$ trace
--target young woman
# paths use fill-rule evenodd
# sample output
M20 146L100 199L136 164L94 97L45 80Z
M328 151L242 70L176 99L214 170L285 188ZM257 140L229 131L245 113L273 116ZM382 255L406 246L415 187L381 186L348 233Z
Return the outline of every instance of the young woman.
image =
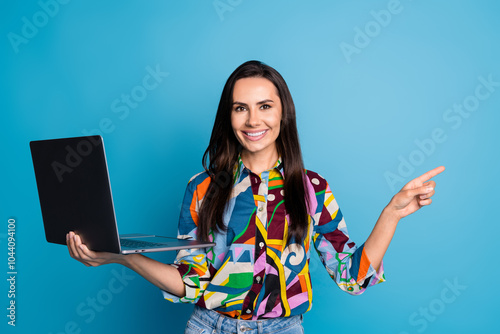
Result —
M312 243L331 277L341 289L351 294L360 294L371 286L384 281L382 261L400 219L431 203L435 185L430 179L443 171L445 167L438 167L409 182L395 195L384 209L367 241L358 248L348 237L345 221L328 184L319 174L304 169L296 125L294 104L286 83L276 70L258 61L249 61L238 67L228 79L222 93L209 145L203 157L204 172L194 176L188 183L179 222L179 237L215 241L217 245L209 249L180 250L174 264L164 264L139 254L125 255L94 252L88 249L72 231L68 235L68 247L71 256L87 266L117 263L127 266L161 289L166 299L175 302L196 303L195 308L186 328L186 333L235 333L245 332L260 333L303 333L302 314L311 309L312 291L308 263Z

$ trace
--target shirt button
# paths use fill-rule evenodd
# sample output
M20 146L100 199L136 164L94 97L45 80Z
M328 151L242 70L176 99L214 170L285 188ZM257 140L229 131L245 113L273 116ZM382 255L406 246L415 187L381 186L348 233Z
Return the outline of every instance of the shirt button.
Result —
M246 328L245 327L241 327L240 330L240 332L245 332L246 330Z
M248 308L246 311L247 314L250 314L251 312L250 308L249 310Z
M263 211L263 207L259 207L258 211L261 212Z
M263 248L264 246L264 242L260 242L259 245L260 248Z
M256 278L257 283L260 283L261 279L260 275L259 277L258 275Z

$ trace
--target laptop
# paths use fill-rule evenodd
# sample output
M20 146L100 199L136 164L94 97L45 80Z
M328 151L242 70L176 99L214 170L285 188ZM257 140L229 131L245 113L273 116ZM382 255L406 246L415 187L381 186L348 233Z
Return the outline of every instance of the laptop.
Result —
M86 136L79 137L31 141L30 146L46 238L47 242L66 245L66 234L70 231L77 233L90 250L126 254L148 252L169 251L173 250L212 247L216 243L165 237L152 234L139 233L119 235L116 220L106 159L103 140L102 136Z

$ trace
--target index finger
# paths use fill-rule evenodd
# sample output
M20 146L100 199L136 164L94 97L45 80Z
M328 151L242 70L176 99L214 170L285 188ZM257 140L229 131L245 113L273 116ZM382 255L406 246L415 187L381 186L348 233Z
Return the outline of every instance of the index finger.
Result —
M418 181L423 183L429 180L435 176L439 174L445 170L445 167L443 166L439 166L427 172L416 178Z

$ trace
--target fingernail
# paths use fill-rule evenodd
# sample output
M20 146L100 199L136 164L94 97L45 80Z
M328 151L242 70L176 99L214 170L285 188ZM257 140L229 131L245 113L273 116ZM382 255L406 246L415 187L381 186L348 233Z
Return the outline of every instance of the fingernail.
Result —
M428 187L426 188L427 192L430 192L434 190L434 188L432 187Z

